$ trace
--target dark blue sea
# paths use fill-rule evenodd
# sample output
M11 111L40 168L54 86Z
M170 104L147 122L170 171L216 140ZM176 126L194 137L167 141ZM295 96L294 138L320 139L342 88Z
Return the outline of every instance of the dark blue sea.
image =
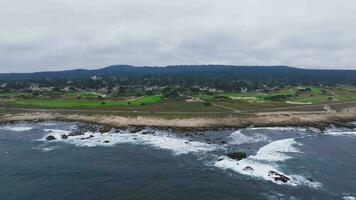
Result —
M188 132L148 128L140 129L135 128L113 129L102 133L93 129L82 130L81 134L74 134L87 125L80 123L56 122L22 123L0 125L0 200L7 200L152 200L240 200L280 200L284 199L301 200L356 200L356 130L331 127L324 131L306 127L263 128L253 127L242 129L226 129L210 131ZM238 161L230 158L225 154L237 151L246 152L248 158ZM276 174L289 178L286 182L275 179ZM50 135L57 139L49 141L45 138ZM68 138L61 137L68 134Z

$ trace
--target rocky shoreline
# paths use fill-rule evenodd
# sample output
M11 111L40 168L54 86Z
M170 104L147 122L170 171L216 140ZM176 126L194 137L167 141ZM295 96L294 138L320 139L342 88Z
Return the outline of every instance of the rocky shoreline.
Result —
M57 121L80 122L105 125L116 128L121 128L133 126L138 127L152 127L160 129L168 129L184 131L215 130L229 128L242 128L254 126L259 127L285 127L289 126L300 127L314 127L322 130L331 125L331 124L338 127L355 128L356 124L349 122L356 121L356 108L350 108L337 113L335 112L280 112L258 113L246 116L231 116L210 118L208 117L184 118L170 119L155 117L128 117L112 115L96 115L74 114L67 114L52 112L34 112L12 113L7 113L0 115L0 123L12 123L22 121L29 121L33 122L44 121Z

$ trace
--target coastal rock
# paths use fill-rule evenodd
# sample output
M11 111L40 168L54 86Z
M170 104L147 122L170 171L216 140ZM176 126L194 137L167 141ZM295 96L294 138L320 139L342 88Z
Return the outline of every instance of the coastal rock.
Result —
M306 178L308 181L313 182L315 181L311 178Z
M54 136L50 135L46 137L46 139L47 141L56 140L56 138Z
M150 134L154 134L156 132L154 131L143 131L142 134L145 135Z
M142 128L136 127L129 132L130 133L137 133L143 130Z
M68 135L69 136L77 136L84 135L84 132L80 129L74 129L76 130L72 130Z
M110 126L105 126L107 125L100 127L99 130L100 133L106 133L111 131L112 129L112 127Z
M94 137L94 135L90 135L90 136L83 138L80 139L82 140L89 139Z
M255 170L250 166L246 166L243 170L245 171L252 172Z
M79 125L78 126L78 130L80 130L82 132L93 132L93 133L98 131L99 127L98 125L90 124L81 124Z
M268 176L272 177L275 181L281 181L285 183L289 181L291 179L286 176L275 171L272 171L272 170L268 172Z
M110 141L106 140L105 139L104 143L110 143Z
M63 139L68 139L68 135L64 134L62 134L61 137Z
M248 155L244 152L234 152L232 153L226 154L229 158L237 160L241 160L246 158L247 156Z

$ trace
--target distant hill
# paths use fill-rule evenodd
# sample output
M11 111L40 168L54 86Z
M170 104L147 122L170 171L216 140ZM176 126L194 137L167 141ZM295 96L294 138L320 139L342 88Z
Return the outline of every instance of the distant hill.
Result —
M138 67L127 65L115 65L94 70L80 69L60 71L25 73L0 73L0 80L5 81L13 81L60 78L67 79L82 78L94 76L160 76L201 79L215 79L234 80L241 80L262 81L270 80L293 82L326 82L349 83L356 83L356 70L325 70L303 69L285 66L242 66L220 65L184 65L160 67Z

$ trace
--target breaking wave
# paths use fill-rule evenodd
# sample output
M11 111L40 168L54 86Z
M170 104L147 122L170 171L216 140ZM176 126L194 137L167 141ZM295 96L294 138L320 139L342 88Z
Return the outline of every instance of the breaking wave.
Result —
M298 175L287 175L282 172L279 168L279 163L288 159L293 158L285 154L288 153L299 153L298 149L293 146L300 145L292 138L288 139L278 140L260 148L256 155L249 156L248 158L238 161L237 161L226 156L221 156L218 161L215 162L214 165L219 168L232 170L242 174L271 181L278 184L285 184L293 186L306 185L312 188L316 188L321 186L320 183L309 180L302 176ZM272 174L271 176L271 172L276 172L281 175L282 175L287 177L291 179L285 183L281 181L276 180Z
M121 144L125 143L141 145L149 145L156 148L170 150L176 155L191 153L204 152L216 150L217 146L212 144L207 144L202 142L192 141L182 138L177 138L168 134L160 132L153 134L131 133L126 132L122 133L115 133L111 132L105 133L97 133L87 132L83 135L71 136L66 139L62 139L60 135L65 134L69 135L70 131L51 129L46 129L48 135L52 135L59 141L73 144L77 146L93 147L100 146L112 146L116 144ZM46 140L43 137L42 140Z
M340 136L356 136L356 131L342 131L332 130L328 130L324 133L327 135Z
M356 197L352 196L346 196L342 198L344 199L342 200L356 200Z
M0 129L5 130L17 132L21 132L28 131L33 129L33 127L27 126L2 126L4 127L0 127Z
M234 132L229 136L230 142L229 140L229 144L233 144L238 145L243 144L254 143L265 142L269 142L269 140L267 136L260 134L251 134L248 136L242 133L241 134L241 130L239 130Z

